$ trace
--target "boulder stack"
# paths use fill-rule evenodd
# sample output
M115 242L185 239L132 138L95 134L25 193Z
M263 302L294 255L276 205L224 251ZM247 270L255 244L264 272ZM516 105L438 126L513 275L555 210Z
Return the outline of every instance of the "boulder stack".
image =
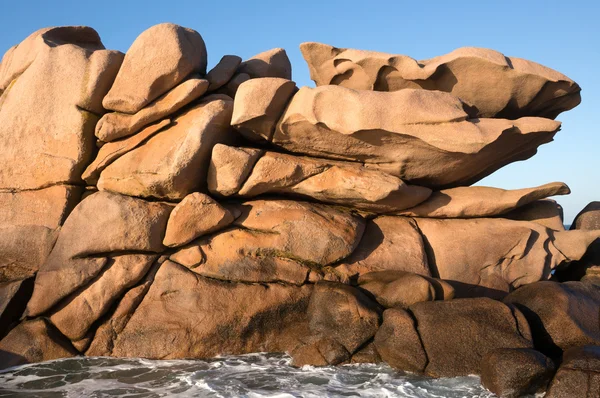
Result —
M592 205L568 232L562 227L562 208L548 197L571 193L566 184L558 182L513 191L471 185L509 163L530 158L561 129L556 116L580 103L579 86L567 77L539 64L484 49L466 48L423 62L408 57L305 43L300 46L317 87L296 87L285 50L276 47L244 61L235 55L225 55L208 71L206 46L198 31L172 24L159 24L140 34L126 54L105 49L96 31L85 26L41 29L7 52L0 65L0 154L0 175L0 368L73 355L136 356L151 358L199 358L264 351L288 352L298 366L384 361L398 369L438 377L483 374L485 385L503 397L550 390L559 397L575 379L597 372L595 347L600 344L600 288L588 282L572 281L578 269L595 270L600 226ZM569 353L554 382L549 382L565 351Z

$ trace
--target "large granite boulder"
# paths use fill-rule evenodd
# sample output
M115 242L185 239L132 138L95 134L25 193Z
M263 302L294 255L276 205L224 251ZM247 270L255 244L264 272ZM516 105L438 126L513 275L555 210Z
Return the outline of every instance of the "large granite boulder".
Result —
M453 284L458 297L470 297L487 296L501 299L509 292L521 286L550 278L552 270L571 261L580 259L585 253L589 245L600 236L600 232L592 231L553 231L533 222L516 221L498 218L464 219L440 219L416 218L418 227L423 236L432 274ZM455 243L460 241L460 247Z
M413 219L405 217L399 217L381 216L367 222L361 241L351 255L340 264L336 269L339 273L352 277L374 271L404 271L426 276L431 276L427 255L422 236L416 223Z
M85 27L45 28L34 33L4 56L0 72L0 141L11 144L0 147L0 190L29 190L42 188L61 183L80 183L82 172L94 154L94 128L99 116L103 114L102 99L112 84L123 57L122 53L105 49L98 35L93 29Z
M402 180L387 173L369 169L357 163L335 161L295 156L273 152L263 152L261 157L251 155L252 149L241 149L250 156L236 156L239 150L235 148L228 149L220 148L216 156L222 156L226 150L225 159L236 159L238 162L223 161L216 159L211 162L209 189L213 193L228 196L232 194L231 186L239 187L238 192L233 192L236 196L251 197L266 194L277 194L287 196L307 197L325 203L338 204L362 210L378 213L385 213L406 209L426 200L432 191L428 188L405 184ZM246 177L244 181L230 182L232 175ZM249 158L256 159L254 163L248 162Z
M126 251L157 253L165 249L162 243L167 222L172 206L164 203L152 202L105 192L98 192L85 198L73 211L62 228L57 241L50 255L37 274L34 291L27 308L27 315L31 317L44 313L64 298L86 285L104 269L112 263L107 257L114 253L119 254Z
M445 92L408 89L394 92L376 92L355 90L337 86L322 86L315 88L302 87L292 99L276 128L272 143L289 151L321 157L362 162L368 167L381 170L397 176L409 183L439 189L472 184L506 165L515 161L528 159L535 154L539 145L549 142L560 127L560 123L549 119L528 117L515 120L495 119L469 119L460 100Z
M97 184L99 189L133 196L180 200L189 194L205 187L208 167L213 146L220 142L228 142L232 138L229 126L233 104L230 98L222 95L212 95L206 97L197 105L175 118L170 126L149 138L143 145L126 153L114 161L103 170Z
M248 284L225 282L204 278L173 262L167 261L160 267L148 292L123 329L112 342L114 346L110 355L121 357L142 357L159 359L188 358L209 358L218 355L231 355L255 352L280 352L291 351L299 344L300 338L308 333L306 313L312 286L294 287L277 284ZM103 355L110 354L98 352Z
M170 23L163 23L154 26L141 33L132 44L126 54L121 67L112 86L104 98L102 103L106 109L132 114L139 111L152 101L176 86L192 73L206 74L207 54L205 44L199 33L191 29Z
M240 64L237 70L237 74L246 74L250 79L259 78L265 78L269 77L276 78L280 78L290 80L292 79L292 69L290 61L285 50L281 48L275 48L270 50L262 52L246 60Z
M481 368L481 381L483 386L501 398L518 398L527 395L532 395L545 392L549 383L555 373L555 366L551 359L539 352L532 349L522 348L506 348L492 351L483 357Z
M0 339L2 339L14 325L14 324L18 322L22 315L33 290L33 278L22 280L18 280L7 282L0 282Z
M146 106L134 114L130 114L118 112L113 112L105 114L96 124L95 133L96 137L101 141L108 142L132 135L138 132L145 126L173 114L182 108L200 97L206 92L209 85L208 81L197 76L192 76Z
M597 397L600 393L600 347L596 346L584 346L572 348L565 352L562 363L553 379L545 398L567 398L584 397L588 398Z
M208 91L211 92L216 90L227 84L231 79L233 77L242 61L241 57L234 55L224 55L221 59L206 75L206 79L209 83Z
M534 62L514 57L509 57L490 49L467 47L457 49L448 54L426 60L417 61L408 56L341 48L319 43L310 42L299 45L310 70L311 77L318 86L333 84L355 89L382 91L393 91L407 89L420 89L446 91L462 99L470 109L471 117L496 117L514 119L525 116L539 116L551 118L578 105L581 101L579 85L561 73Z
M177 257L184 257L183 264L195 272L206 277L228 281L261 283L280 282L302 285L307 281L311 272L323 276L328 267L350 255L357 246L364 229L364 221L360 217L322 205L301 202L277 200L259 200L245 203L238 207L240 215L234 222L232 227L212 235L202 237L182 249L183 254L177 253L170 258L178 262Z
M483 357L494 350L501 348L533 348L529 326L523 314L515 308L489 298L474 298L472 299L458 299L447 301L435 301L418 303L408 308L416 320L417 329L428 359L425 374L435 377L454 377L462 375L481 374L481 363Z
M521 221L528 221L533 222L555 231L565 231L564 220L564 212L562 206L552 199L542 199L530 203L501 215L498 217Z
M536 349L551 357L560 358L564 350L583 345L600 345L600 288L587 283L577 282L570 282L560 283L545 281L525 286L513 292L505 298L505 302L513 304L521 310L530 324Z
M566 195L570 193L568 186L563 183L555 182L536 187L513 190L506 190L497 188L477 186L469 187L459 187L435 192L425 201L417 206L397 213L399 215L416 217L437 218L479 218L500 215L522 207L544 198L557 195Z

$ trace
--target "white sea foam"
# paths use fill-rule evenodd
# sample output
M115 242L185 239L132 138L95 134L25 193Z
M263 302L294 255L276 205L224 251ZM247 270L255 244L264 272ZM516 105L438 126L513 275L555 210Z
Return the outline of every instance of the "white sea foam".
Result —
M384 364L347 365L338 367L316 367L306 366L299 369L290 366L291 359L287 356L268 354L250 354L242 356L223 357L208 361L190 360L174 360L122 359L98 357L88 357L65 359L18 367L0 373L0 397L14 396L33 397L112 397L116 396L139 397L238 397L259 398L328 397L355 397L468 398L483 398L495 396L482 387L477 377L468 377L433 379L399 373Z

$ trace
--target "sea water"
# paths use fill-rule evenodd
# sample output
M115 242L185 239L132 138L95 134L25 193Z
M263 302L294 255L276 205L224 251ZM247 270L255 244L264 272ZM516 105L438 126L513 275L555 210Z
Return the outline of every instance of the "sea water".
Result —
M0 372L0 397L214 397L438 397L451 398L455 397L482 398L495 396L481 386L479 378L474 376L434 379L396 372L385 364L355 364L333 367L318 367L306 366L298 369L291 366L291 357L284 355L262 354L224 357L206 361L196 360L151 360L136 358L83 357L57 360L13 368Z

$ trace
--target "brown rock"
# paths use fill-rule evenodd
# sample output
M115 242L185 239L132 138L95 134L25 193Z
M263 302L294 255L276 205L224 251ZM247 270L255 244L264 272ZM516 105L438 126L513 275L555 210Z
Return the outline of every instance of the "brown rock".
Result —
M61 183L68 184L81 182L80 175L94 153L93 129L98 117L105 112L100 103L113 81L123 56L120 52L105 50L97 34L93 29L84 27L46 28L36 32L12 50L3 59L0 76L0 141L11 145L3 145L0 151L0 190L31 190Z
M8 282L0 282L0 340L9 331L15 322L18 322L25 308L33 290L33 277L25 280L20 280Z
M41 265L45 262L53 247L58 237L58 231L43 226L29 225L22 226L18 225L11 226L0 226L0 282L4 282L15 281L25 279L35 275Z
M201 247L194 243L183 247L169 257L170 260L191 269L195 268L202 263L205 259L205 257Z
M530 349L512 349L508 348L493 351L484 356L481 367L481 381L483 386L501 398L518 398L527 395L532 395L545 392L555 370L554 364L548 357L537 351Z
M99 140L107 142L132 135L138 132L145 126L171 115L198 98L200 98L207 90L209 84L207 80L193 76L173 88L169 91L134 114L130 114L118 112L108 113L101 118L96 125L95 134Z
M598 309L600 305L600 288L592 285L580 282L571 282L559 283L546 281L525 286L513 292L505 298L505 302L513 304L519 308L527 318L533 334L536 349L551 357L560 357L563 350L584 345L600 345L600 313Z
M551 199L546 199L542 200L538 200L504 214L500 217L520 221L528 221L536 223L553 230L558 231L565 231L564 223L563 208L555 201Z
M580 103L580 87L566 76L542 65L519 58L509 57L490 49L467 47L457 49L448 54L426 60L417 61L407 56L332 47L325 44L310 42L299 45L309 66L311 77L318 85L338 84L345 87L364 90L393 91L409 88L444 91L462 99L470 106L473 117L496 117L514 119L525 116L537 116L554 118L562 112L573 108Z
M348 285L332 282L320 281L315 284L308 308L308 313L310 329L315 335L328 337L342 344L351 355L365 343L375 335L380 323L380 310L378 306L359 290Z
M374 364L381 363L382 359L377 351L374 342L369 342L355 353L353 354L351 359L351 363L365 363Z
M9 332L9 334L0 341L0 368L7 368L25 364L75 356L77 352L64 337L60 336L46 320L42 319L37 319L22 323Z
M163 243L165 246L174 247L182 246L203 235L222 229L234 221L234 217L229 211L207 195L196 192L185 197L172 211L169 218Z
M236 73L229 81L225 86L216 91L216 93L226 95L232 99L236 97L237 91L240 85L245 82L251 79L250 76L245 73Z
M250 76L250 78L261 78L268 77L281 78L291 80L292 78L292 71L291 64L284 49L280 48L276 48L258 54L243 62L238 69L238 73L244 73Z
M171 23L163 23L151 27L140 34L132 44L126 54L122 65L110 90L103 100L103 104L106 109L132 114L139 111L152 101L176 86L192 73L199 73L203 75L206 73L207 56L205 44L199 33L191 29L182 27Z
M383 322L376 334L374 342L377 351L383 360L389 365L397 369L410 372L423 373L427 364L428 360L415 325L414 319L405 310L394 308L384 311L383 316Z
M349 257L337 268L338 271L349 276L354 276L374 271L406 271L425 276L431 275L422 237L415 222L411 218L381 216L367 222L365 231L359 244Z
M545 397L550 398L569 398L580 397L593 398L599 396L600 390L600 347L594 346L584 346L570 349L564 355L563 361L556 374Z
M570 229L589 230L600 230L600 202L591 202L583 209L578 213L573 222Z
M440 220L420 218L415 219L426 243L427 254L432 273L452 284L456 291L458 297L471 297L486 296L496 298L502 298L509 292L521 286L549 278L552 270L558 266L581 258L595 237L593 233L572 233L577 231L554 232L535 223L502 219L452 219ZM460 248L455 243L460 241Z
M240 176L249 175L237 193L238 196L251 197L271 193L312 198L321 202L342 205L379 213L394 211L410 207L425 200L431 193L430 189L406 184L398 178L383 172L368 169L356 163L329 161L311 158L294 156L272 152L266 152L253 164L249 156L239 157L239 163L221 162L219 166L225 169L221 172L217 167L217 163L213 162L215 169L212 174L216 180L212 185L225 187L226 192L215 191L225 196L232 191L228 188L238 184L237 179L235 185L231 180L230 175ZM224 183L217 181L220 176L226 179ZM238 170L245 167L250 171ZM226 159L235 159L232 155ZM236 153L232 149L229 153Z
M350 355L344 346L338 342L329 338L319 338L317 341L302 345L296 348L290 353L293 359L292 366L301 367L306 365L317 366L337 365L341 363L346 362L350 359Z
M192 245L197 246L199 254L191 252L189 257L183 254L183 265L193 264L190 269L201 275L217 279L244 282L284 282L300 285L306 282L311 267L323 273L322 268L348 256L355 248L365 226L361 218L322 205L290 201L261 201L245 202L241 207L241 216L234 221L235 227L198 240L185 249L191 250Z
M538 200L551 196L569 194L570 190L566 184L557 182L531 188L512 190L505 190L497 188L476 186L470 187L459 187L435 192L424 202L415 207L402 211L396 214L407 216L434 218L465 218L488 217L503 214Z
M218 144L213 148L208 174L208 188L211 193L229 196L237 193L250 174L255 163L263 153L262 150L251 148L239 148Z
M27 314L31 317L36 316L48 310L61 300L96 277L105 266L108 260L101 256L106 253L127 251L146 252L161 252L164 248L162 242L171 206L163 203L151 202L105 192L98 192L87 197L74 209L62 228L58 239L50 255L37 274L34 292L28 304Z
M242 59L238 56L232 55L224 55L217 65L207 73L206 78L210 84L208 90L210 92L214 91L227 84L235 74L238 67L241 63Z
M531 334L526 320L517 309L487 298L476 298L472 299L458 299L447 301L422 302L411 306L409 310L416 319L416 325L429 361L425 370L427 375L435 377L455 377L481 373L481 360L487 353L499 348L532 348Z
M386 308L407 308L413 304L425 301L432 301L436 299L436 292L433 286L428 279L420 275L402 271L396 271L386 270L366 273L361 275L358 280L358 286L372 294L380 305Z
M277 126L272 142L289 151L320 157L364 162L367 166L387 172L412 184L441 189L472 184L511 162L526 159L534 155L539 145L550 142L560 126L559 122L541 118L523 118L512 121L500 119L467 119L461 101L449 94L437 91L415 90L404 90L393 92L358 91L337 86L323 86L312 89L305 86L294 96Z
M99 178L102 171L121 156L141 145L148 139L172 123L170 119L166 119L148 126L135 135L104 144L100 149L95 159L86 169L81 177L89 184L97 184Z
M235 97L233 114L231 124L243 135L247 138L254 141L270 141L273 135L277 122L282 115L287 105L297 89L296 84L292 81L280 78L259 78L246 81L240 85Z
M207 96L201 103L174 119L173 125L150 138L144 145L125 154L108 166L101 174L98 184L99 189L133 196L162 198L174 200L183 199L187 194L199 190L205 183L212 148L216 143L226 141L231 138L229 134L229 124L233 104L231 100L221 96Z
M114 348L111 355L118 356L170 359L179 358L207 358L219 355L233 355L254 352L291 352L299 343L299 337L307 334L305 313L312 286L292 287L276 284L265 285L251 284L234 284L205 279L174 263L167 261L160 268L148 293L127 324L114 341Z
M66 305L50 316L50 321L67 337L73 341L82 339L96 321L110 309L111 305L119 299L127 290L138 282L148 271L153 262L159 256L155 255L134 255L115 256L109 260L101 275L87 287L70 300Z

